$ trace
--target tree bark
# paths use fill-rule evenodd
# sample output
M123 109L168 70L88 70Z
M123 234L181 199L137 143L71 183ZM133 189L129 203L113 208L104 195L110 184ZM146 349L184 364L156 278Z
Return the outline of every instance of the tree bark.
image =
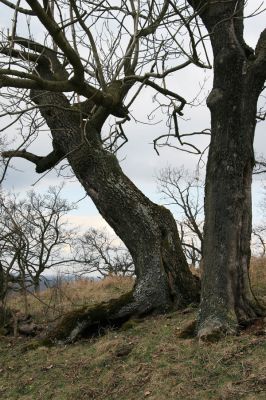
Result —
M198 334L200 338L205 339L228 332L235 332L239 324L246 324L262 315L264 311L257 301L251 289L249 277L250 243L252 223L251 194L252 172L254 164L253 141L256 122L257 101L265 79L258 69L256 62L259 54L252 55L252 51L245 43L243 37L243 2L188 1L198 11L210 35L214 58L214 75L213 88L206 101L211 113L211 139L206 176L204 246L203 250L204 260L201 301L198 325Z
M199 301L199 282L191 273L183 253L175 221L169 210L153 203L124 175L115 156L102 148L100 137L101 128L109 112L100 106L91 120L84 121L81 115L72 109L64 94L38 91L31 91L32 101L41 106L40 111L47 123L52 133L54 151L64 155L72 168L75 175L95 204L102 216L110 225L125 244L131 253L134 262L136 273L136 283L129 302L126 296L124 302L118 301L114 307L109 308L114 315L108 315L108 321L123 321L133 315L143 315L153 312L165 312L172 307L184 307L189 303ZM79 321L83 321L76 330L71 323L71 332L65 333L65 337L71 337L71 341L87 329L91 322L89 316L84 323L84 314L79 316ZM107 313L103 312L103 323L106 324ZM55 103L56 107L44 106Z

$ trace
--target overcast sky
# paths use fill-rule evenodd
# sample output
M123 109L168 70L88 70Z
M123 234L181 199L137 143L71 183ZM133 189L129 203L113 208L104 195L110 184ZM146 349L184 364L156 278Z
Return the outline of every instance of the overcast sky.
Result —
M183 165L187 168L193 170L197 165L198 157L170 148L161 148L159 157L155 152L152 145L153 139L167 132L167 128L162 124L149 125L135 122L133 118L124 128L129 141L119 152L118 156L124 171L145 194L153 200L158 202L160 200L157 191L156 176L161 168L170 165L174 167L179 167ZM186 106L184 110L184 120L180 122L180 132L185 133L199 131L210 127L210 116L204 100L209 93L212 83L212 71L204 70L191 66L175 75L171 89L176 91L180 95L187 99L188 103L193 100L205 81L204 87L200 94L201 104L196 107ZM22 194L31 189L33 184L39 179L41 175L34 174L34 165L22 160L17 160L13 163L18 170L10 170L3 187L7 189L14 189ZM87 198L79 203L79 209L70 216L71 222L86 226L104 226L105 224L90 200ZM254 47L258 39L260 33L265 27L266 13L250 18L246 18L245 23L245 39L250 46ZM154 93L150 90L146 89L134 105L133 114L138 121L147 122L147 116L153 108L152 97ZM73 178L65 180L63 195L70 201L76 202L84 196L84 192L79 183ZM51 185L58 185L61 181L54 172L49 172L33 187L37 190L43 192ZM257 128L255 142L255 151L261 154L265 147L265 123L260 123ZM1 10L0 17L1 26L6 27L11 15L5 6L0 5ZM44 135L34 146L36 153L43 154L43 148L49 150L47 139ZM261 4L266 5L266 1L250 0L246 9L247 16ZM254 204L258 201L262 186L261 182L257 180L254 184ZM193 144L197 144L202 150L207 144L209 139L200 137L193 140ZM161 117L157 114L154 122L159 121ZM39 31L39 26L35 25L34 30Z

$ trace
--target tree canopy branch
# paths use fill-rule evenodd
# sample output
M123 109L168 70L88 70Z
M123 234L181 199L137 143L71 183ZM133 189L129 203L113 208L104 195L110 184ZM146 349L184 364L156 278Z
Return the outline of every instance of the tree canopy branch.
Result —
M11 151L6 151L2 152L2 156L3 158L7 158L9 159L14 157L18 158L22 158L31 162L35 164L36 166L36 171L37 173L41 173L46 171L54 167L58 162L62 160L63 156L61 152L54 150L46 156L38 156L25 150L9 150Z
M154 34L156 30L162 22L165 16L169 6L169 1L167 0L165 0L160 13L156 19L155 21L148 26L142 29L137 32L137 37L145 37L149 35Z
M34 0L26 0L36 14L38 18L43 25L47 30L56 44L58 45L68 59L72 65L74 70L74 77L72 78L75 83L82 84L84 81L84 69L81 61L79 56L76 52L71 46L68 41L59 25L55 21L55 20L51 18L41 6L38 1Z
M41 54L34 54L29 52L17 50L18 49L11 48L7 46L4 46L0 47L0 54L2 54L11 57L17 58L24 61L35 62L39 62L43 61L45 57Z
M0 3L2 3L10 8L11 8L17 11L18 12L23 14L35 16L36 15L34 11L33 10L29 10L22 7L20 7L15 4L14 4L7 0L0 0Z
M264 29L260 35L259 39L256 46L255 53L255 57L254 65L257 73L261 76L262 80L262 84L263 86L266 78L266 29Z

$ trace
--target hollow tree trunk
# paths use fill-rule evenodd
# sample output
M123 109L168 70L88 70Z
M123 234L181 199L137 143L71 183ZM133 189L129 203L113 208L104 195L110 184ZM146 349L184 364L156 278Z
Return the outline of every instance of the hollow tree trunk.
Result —
M198 300L199 292L199 284L197 280L191 273L182 250L174 218L168 210L151 202L123 173L115 156L102 148L99 138L102 125L108 115L108 111L100 107L93 119L84 123L79 114L70 109L68 101L64 95L38 91L32 91L32 98L37 104L42 106L40 110L52 132L54 152L66 156L74 173L104 218L126 245L132 256L136 270L136 283L131 296L122 297L124 301L118 300L114 306L105 308L101 318L115 324L118 320L122 322L132 315L142 315L154 312L165 312L174 306L181 307ZM79 317L77 322L83 321L76 330L75 324L71 324L71 332L67 332L72 341L75 337L94 323L86 313ZM52 106L42 107L48 104L56 104L56 108ZM36 170L42 165L43 159Z
M207 167L205 201L204 256L201 303L198 326L198 333L201 338L206 338L226 332L235 332L239 323L247 323L260 315L264 312L255 298L250 285L249 274L251 228L252 221L251 196L252 169L254 165L253 142L256 119L257 100L263 86L263 79L256 63L256 56L249 58L251 51L243 41L243 2L228 2L220 3L212 2L201 9L200 15L210 35L214 56L214 77L213 88L207 100L207 104L211 112L211 140ZM191 1L195 9L199 2Z

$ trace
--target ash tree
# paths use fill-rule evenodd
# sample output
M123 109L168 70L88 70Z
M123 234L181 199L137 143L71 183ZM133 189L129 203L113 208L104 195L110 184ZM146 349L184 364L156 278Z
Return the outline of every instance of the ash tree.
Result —
M209 35L213 53L213 68L214 72L213 87L207 99L207 104L211 114L211 139L207 166L205 196L205 220L203 253L204 257L204 270L202 282L202 290L198 326L198 334L202 339L226 333L235 332L239 325L245 325L265 313L257 301L251 289L249 275L250 253L250 243L252 227L251 198L252 171L255 163L253 145L256 121L258 99L264 88L266 76L266 30L262 31L254 50L245 43L244 30L244 15L245 1L187 0L192 9L200 18Z
M109 321L126 319L133 314L139 315L154 312L164 312L173 306L180 307L198 299L199 285L190 272L182 248L174 219L168 210L151 202L124 174L114 153L121 144L118 140L125 139L124 125L129 119L135 100L147 86L152 88L161 106L168 111L171 122L177 127L177 118L182 115L187 100L167 87L168 76L191 64L204 68L210 66L200 59L198 49L205 55L201 37L194 38L193 31L198 26L187 23L192 17L185 13L189 5L182 1L174 10L169 1L144 2L140 1L99 2L83 1L43 1L29 0L17 5L5 0L0 0L1 8L15 11L10 29L2 34L0 82L2 98L3 115L7 115L20 122L22 138L17 148L2 153L7 163L14 157L20 157L36 165L36 173L42 173L54 167L63 159L68 162L74 174L93 201L101 214L128 248L135 266L136 282L133 292L124 299L116 302L108 316ZM31 152L30 143L46 127L52 138L52 151L47 155L38 155ZM37 24L41 43L34 39L30 31ZM87 326L85 318L78 330L71 336L72 340ZM107 120L113 116L113 128L106 133ZM27 28L21 35L16 34L26 19ZM183 42L186 36L187 45Z

